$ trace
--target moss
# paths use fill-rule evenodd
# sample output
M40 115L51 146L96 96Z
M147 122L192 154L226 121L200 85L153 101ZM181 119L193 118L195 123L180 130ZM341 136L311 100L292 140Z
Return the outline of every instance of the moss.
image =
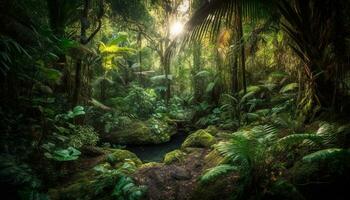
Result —
M142 161L133 153L127 150L115 149L113 149L111 153L108 155L107 156L107 162L114 166L126 162L132 161L136 166L140 166L142 163Z
M184 151L179 150L176 150L172 151L166 154L164 158L164 163L166 164L170 164L176 162L180 162L184 160L186 153L182 152Z
M184 142L181 147L183 148L190 147L205 147L203 148L209 147L214 144L216 143L216 138L204 130L199 130L189 135Z
M219 134L219 129L215 126L211 125L209 126L204 130L206 131L212 135L215 136L217 136L218 132Z
M147 162L149 163L145 163L140 166L140 169L145 168L149 168L157 166L159 166L164 165L162 163L152 162Z

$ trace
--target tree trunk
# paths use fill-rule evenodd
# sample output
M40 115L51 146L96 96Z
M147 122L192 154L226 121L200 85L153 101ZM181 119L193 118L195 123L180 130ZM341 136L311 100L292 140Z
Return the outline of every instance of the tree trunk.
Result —
M72 107L74 107L78 105L80 101L79 102L80 98L81 82L81 75L82 63L82 59L78 59L76 64L75 75L75 82L74 80L75 85L74 92L73 91Z
M194 96L194 100L196 103L200 103L202 101L203 91L203 82L201 77L195 75L201 70L201 43L199 42L195 42L193 46L193 68L192 70L193 76L194 82L193 80Z
M240 0L236 3L237 15L236 13L237 20L236 22L238 38L239 38L240 56L241 65L242 73L242 82L243 86L244 94L246 94L246 90L247 86L246 82L246 78L245 59L245 49L243 33L242 14L242 4L241 0Z
M142 66L142 51L141 53L142 45L142 37L141 32L139 32L138 37L139 53L139 81L141 86L144 86L143 82L142 71L143 71Z

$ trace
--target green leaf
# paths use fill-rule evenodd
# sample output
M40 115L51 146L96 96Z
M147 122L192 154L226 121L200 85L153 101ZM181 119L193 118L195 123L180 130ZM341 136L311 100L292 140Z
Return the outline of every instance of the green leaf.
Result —
M280 91L280 93L284 93L292 91L296 89L297 87L298 89L298 84L296 83L291 83L283 87Z
M208 93L212 92L216 84L215 82L211 82L207 85L206 92L207 93Z
M205 70L204 70L202 71L201 71L196 74L195 73L195 77L205 77L210 76L210 72Z

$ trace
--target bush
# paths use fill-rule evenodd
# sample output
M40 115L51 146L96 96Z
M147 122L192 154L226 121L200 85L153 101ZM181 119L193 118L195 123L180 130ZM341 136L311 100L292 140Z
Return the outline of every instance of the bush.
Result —
M96 133L92 127L88 126L76 126L71 136L69 136L69 141L68 145L76 148L80 148L83 146L95 146L99 140L98 134Z

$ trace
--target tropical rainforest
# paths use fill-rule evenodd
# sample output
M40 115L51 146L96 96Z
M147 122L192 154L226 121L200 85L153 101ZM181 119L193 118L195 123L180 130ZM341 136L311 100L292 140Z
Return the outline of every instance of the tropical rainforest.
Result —
M350 0L13 0L9 1L1 0L0 6L0 182L2 199L41 200L227 200L316 200L322 199L343 200L350 198Z

